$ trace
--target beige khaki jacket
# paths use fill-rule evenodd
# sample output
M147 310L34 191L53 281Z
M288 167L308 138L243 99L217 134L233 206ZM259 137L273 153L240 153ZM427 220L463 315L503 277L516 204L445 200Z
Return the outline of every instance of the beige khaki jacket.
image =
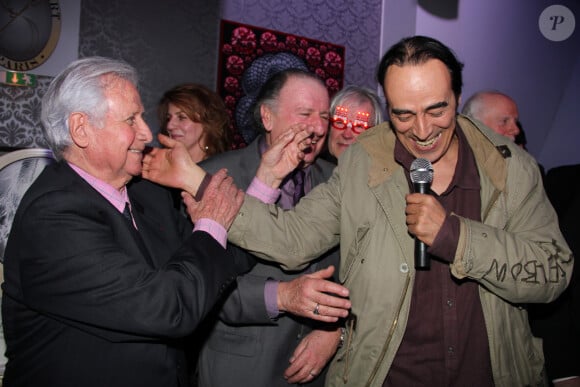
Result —
M408 233L405 221L405 196L410 190L403 168L394 161L395 136L387 122L359 135L358 142L345 151L329 182L318 186L303 199L294 210L285 212L274 206L267 206L248 196L230 231L229 237L231 241L267 259L278 261L286 268L298 268L340 242L341 250L340 280L349 288L356 324L348 330L346 342L334 358L327 376L327 386L382 386L405 331L414 279L414 238ZM525 303L552 301L566 288L572 271L573 257L559 230L556 215L545 194L537 164L531 156L506 139L462 116L458 116L458 121L474 153L480 177L483 223L460 217L460 237L454 261L450 266L451 274L458 278L468 277L478 282L489 342L494 381L497 387L532 386L545 385L541 340L531 337Z

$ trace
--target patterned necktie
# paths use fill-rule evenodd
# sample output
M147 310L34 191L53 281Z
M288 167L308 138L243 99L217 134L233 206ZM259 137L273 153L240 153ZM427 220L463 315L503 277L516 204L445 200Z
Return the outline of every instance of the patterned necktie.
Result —
M305 173L302 169L298 169L293 173L292 178L294 185L293 201L294 205L295 206L304 195L305 194L304 187L304 181Z

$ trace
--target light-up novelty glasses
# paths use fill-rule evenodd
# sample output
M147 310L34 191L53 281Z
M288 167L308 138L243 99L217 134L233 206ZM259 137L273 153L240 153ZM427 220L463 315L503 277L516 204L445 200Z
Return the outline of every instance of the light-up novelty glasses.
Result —
M331 120L332 127L338 130L343 130L350 127L353 132L357 134L361 133L369 128L369 119L370 113L364 112L356 112L356 116L354 121L350 121L348 118L348 108L341 106L337 106L334 114Z

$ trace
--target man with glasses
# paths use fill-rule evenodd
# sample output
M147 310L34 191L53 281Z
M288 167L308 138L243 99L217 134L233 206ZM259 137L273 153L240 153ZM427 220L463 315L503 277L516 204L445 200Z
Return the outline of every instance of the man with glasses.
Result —
M358 135L383 121L383 114L381 104L378 96L370 90L359 86L349 85L344 88L340 91L332 98L330 108L330 130L328 138L328 151L335 161L356 139Z

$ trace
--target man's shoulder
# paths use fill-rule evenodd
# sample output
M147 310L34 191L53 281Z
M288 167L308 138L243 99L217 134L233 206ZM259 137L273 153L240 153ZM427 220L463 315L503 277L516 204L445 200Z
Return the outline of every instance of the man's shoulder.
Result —
M247 147L222 153L214 156L200 163L199 166L210 174L214 174L219 170L226 167L229 175L233 177L235 184L242 189L246 189L254 176L260 163L260 157L257 145L251 142Z
M237 168L245 164L251 163L254 164L258 164L260 159L256 148L252 143L246 147L239 149L229 151L215 155L199 163L199 166L210 173L214 173L223 168Z
M213 172L212 169L216 170L223 167L224 165L238 160L242 157L245 152L242 151L245 149L239 149L235 150L232 150L222 153L214 155L209 158L199 162L199 166L208 171Z
M82 184L83 180L79 175L75 173L65 161L59 161L59 162L48 165L32 183L27 190L22 200L23 201L39 197L51 192L60 192L65 194L69 192L73 198L77 194L80 187L88 187Z
M380 124L373 127L362 133L357 138L354 144L348 148L353 148L356 152L360 152L360 148L364 149L364 151L373 157L382 157L386 154L390 155L394 154L394 147L396 138L389 122L385 121Z

